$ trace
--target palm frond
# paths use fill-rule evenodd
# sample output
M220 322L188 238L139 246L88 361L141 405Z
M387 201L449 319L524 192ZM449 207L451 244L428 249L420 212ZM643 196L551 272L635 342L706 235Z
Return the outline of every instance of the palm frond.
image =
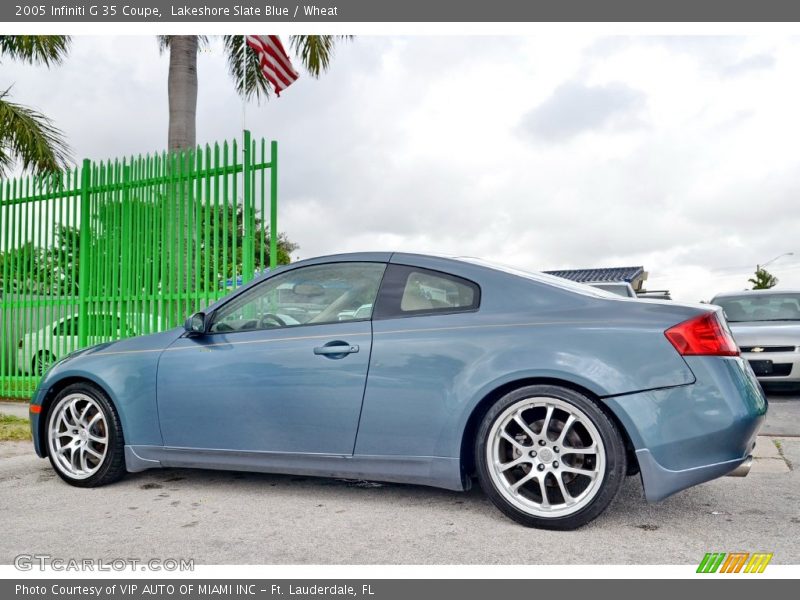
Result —
M257 54L245 46L244 35L224 35L223 42L228 64L229 72L233 80L238 94L249 100L253 98L259 101L263 98L269 98L272 94L272 88L261 70Z
M40 174L52 173L61 170L70 164L70 149L65 140L61 131L57 129L49 118L35 110L7 100L9 90L0 93L0 173L4 172L18 162L25 169Z
M290 46L299 57L304 66L312 76L317 77L329 68L333 54L335 45L338 40L349 40L354 36L310 35L295 35L290 37Z
M61 63L66 56L71 44L71 36L59 35L1 35L0 40L0 55L5 55L12 59L19 60L32 64L41 64L48 66Z
M257 54L249 49L244 48L244 35L225 35L223 39L230 74L239 94L249 100L254 98L258 101L268 98L274 93L271 86L261 70ZM354 36L320 36L298 35L290 37L290 47L300 59L305 68L313 77L317 77L323 72L329 68L336 42L340 40L349 40Z

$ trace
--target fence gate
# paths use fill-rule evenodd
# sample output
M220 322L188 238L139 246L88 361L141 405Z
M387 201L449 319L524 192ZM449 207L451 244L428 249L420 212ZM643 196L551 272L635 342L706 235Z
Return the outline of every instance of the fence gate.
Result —
M24 177L0 183L0 397L30 397L42 373L53 362L78 349L101 342L160 331L181 325L185 317L253 278L255 273L277 263L277 142L252 141L246 130L243 145L235 140L180 153L166 153L102 162L84 161L79 168L48 178Z

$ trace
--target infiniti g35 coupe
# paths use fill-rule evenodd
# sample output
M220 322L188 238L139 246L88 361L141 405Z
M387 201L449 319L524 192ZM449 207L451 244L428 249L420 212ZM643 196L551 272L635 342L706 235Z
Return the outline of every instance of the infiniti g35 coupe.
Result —
M657 501L686 488L728 474L746 474L758 429L766 414L766 401L749 365L740 358L720 308L631 300L546 275L515 271L474 260L396 253L361 253L310 259L274 270L187 319L184 328L95 346L64 357L47 372L31 402L31 423L37 455L49 458L58 475L73 486L90 487L110 483L129 473L157 467L191 467L300 474L421 484L454 490L468 490L475 477L498 509L524 525L555 529L574 529L596 518L615 498L625 476L640 473L647 500Z

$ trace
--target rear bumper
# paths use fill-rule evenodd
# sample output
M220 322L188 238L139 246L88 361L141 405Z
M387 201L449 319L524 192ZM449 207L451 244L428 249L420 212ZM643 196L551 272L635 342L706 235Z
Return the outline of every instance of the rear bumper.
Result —
M765 418L767 403L762 391L748 364L741 358L707 357L686 357L686 361L697 378L694 384L604 399L626 429L636 452L646 497L650 501L658 501L681 490L728 474L744 463L752 452L757 434Z

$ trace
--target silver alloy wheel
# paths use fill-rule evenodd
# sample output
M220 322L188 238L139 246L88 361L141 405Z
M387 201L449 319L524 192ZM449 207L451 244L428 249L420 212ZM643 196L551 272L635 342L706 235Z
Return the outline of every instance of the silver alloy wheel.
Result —
M598 430L586 413L569 403L553 397L533 397L520 400L503 411L493 423L486 447L487 466L494 486L506 500L519 509L533 516L551 518L567 516L580 510L592 501L602 486L606 464L606 452Z
M66 475L75 479L86 479L98 471L106 456L108 449L108 427L106 419L98 402L88 395L81 393L72 393L60 400L52 412L49 420L48 433L49 451L59 469Z

